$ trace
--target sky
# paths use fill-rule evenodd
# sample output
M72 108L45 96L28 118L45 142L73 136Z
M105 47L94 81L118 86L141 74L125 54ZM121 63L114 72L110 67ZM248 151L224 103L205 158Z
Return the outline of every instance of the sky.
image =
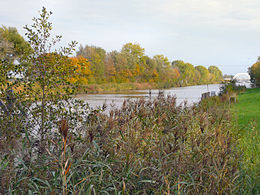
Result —
M108 51L116 50L120 51L123 45L128 42L139 43L145 50L145 54L151 57L158 54L162 54L168 57L169 61L180 60L191 63L195 66L200 65L207 67L211 65L216 65L222 70L223 74L235 74L239 72L247 72L248 67L255 63L258 56L260 56L260 0L21 0L0 0L0 24L9 27L16 27L20 34L24 36L25 31L22 27L32 24L32 17L39 17L39 12L43 6L53 13L50 20L53 24L53 34L63 35L62 44L65 45L74 40L80 44L85 45L92 45L101 47Z

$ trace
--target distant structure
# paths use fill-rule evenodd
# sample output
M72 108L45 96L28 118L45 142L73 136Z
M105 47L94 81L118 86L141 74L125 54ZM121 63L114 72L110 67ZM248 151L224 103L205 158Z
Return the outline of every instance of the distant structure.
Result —
M238 73L231 79L234 80L237 82L241 83L250 82L250 75L247 73Z
M231 81L233 77L233 75L225 75L223 76L224 82L226 82L227 83Z
M223 81L228 82L232 80L232 78L230 77L228 77L223 79L225 80Z

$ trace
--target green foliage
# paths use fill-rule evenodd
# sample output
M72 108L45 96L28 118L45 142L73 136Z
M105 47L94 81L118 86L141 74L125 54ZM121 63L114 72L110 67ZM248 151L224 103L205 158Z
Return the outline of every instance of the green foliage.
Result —
M181 61L176 61L172 62L172 66L167 57L163 55L156 55L151 58L144 54L145 49L138 44L126 43L122 48L120 52L114 51L107 53L101 48L93 46L81 46L77 52L78 57L80 55L88 59L90 63L90 67L92 74L88 75L89 84L104 84L109 82L124 83L157 83L157 86L168 88L174 86L182 86L198 84L214 83L222 81L222 73L217 67L213 66L209 67L210 73L205 67L201 66L195 68L192 64Z
M18 60L20 56L31 51L31 50L30 46L18 32L16 28L10 27L8 28L4 26L1 28L0 29L0 44L1 42L0 48L1 58L6 57L4 58L9 58L13 60Z
M23 83L22 84L27 97L35 107L32 113L40 122L39 127L40 140L44 140L50 126L49 116L51 117L50 111L61 101L65 101L69 100L71 94L75 93L75 89L73 85L70 84L69 80L72 75L73 77L74 69L69 65L71 61L68 57L74 50L76 42L71 42L68 47L64 47L59 49L53 49L56 44L61 40L61 36L55 36L55 38L51 37L52 24L48 21L50 16L52 13L43 8L39 18L34 18L32 26L25 26L26 34L29 43L33 51L24 59L28 65L24 73ZM60 118L63 112L57 110L57 117Z
M248 70L249 74L250 75L252 84L253 84L258 87L260 87L260 62L259 57L257 61L257 62L251 66Z
M82 47L84 46L80 46L79 51L77 51L77 56L82 56L86 58L87 58L91 65L90 67L91 71L93 74L89 76L93 77L89 80L95 81L96 83L100 83L104 82L105 70L105 65L106 51L100 47L90 46L86 45L88 46Z
M238 94L245 91L246 89L246 87L244 86L240 86L236 85L236 83L233 79L233 81L226 83L223 84L220 88L220 95L225 95Z
M183 61L177 60L172 63L172 66L178 68L179 71L181 76L180 79L180 80L182 87L184 84L184 86L189 84L191 85L196 83L194 83L195 75L195 69L193 65L189 63L184 63Z
M210 81L213 82L221 82L223 80L223 76L221 70L219 70L219 68L215 66L210 66L208 69L208 70L210 74L210 78L211 76Z
M196 66L195 69L199 72L200 76L200 78L199 82L202 84L207 84L209 81L209 73L208 69L203 66Z
M6 88L6 83L10 84L10 81L15 79L15 75L17 75L21 74L21 66L24 56L31 52L31 48L30 46L17 31L16 28L10 27L8 28L4 26L0 29L0 86L2 90Z
M39 18L33 18L34 22L31 27L26 26L28 42L30 45L28 52L23 52L19 58L19 63L15 64L11 60L1 63L1 75L4 68L3 64L13 68L7 70L13 74L9 77L1 77L1 85L0 92L1 96L0 129L0 142L1 182L1 193L13 193L7 189L17 189L15 193L25 193L25 187L28 183L32 190L42 191L36 185L37 181L46 185L49 183L40 178L46 176L46 167L49 162L48 157L50 150L55 156L58 152L51 141L62 142L58 133L59 121L64 118L69 121L70 127L77 131L82 125L78 118L82 116L86 116L89 110L88 105L78 100L72 99L71 95L75 94L76 86L71 85L69 80L73 75L75 70L71 65L71 61L68 56L73 52L76 43L72 42L69 46L58 49L53 49L55 45L59 41L61 37L57 36L53 39L51 36L52 25L48 20L52 13L43 8ZM19 178L20 180L13 183L8 187L8 182L15 178ZM29 183L24 182L28 177ZM59 163L66 167L64 162ZM8 163L8 166L1 166L4 164ZM63 181L63 189L65 185Z

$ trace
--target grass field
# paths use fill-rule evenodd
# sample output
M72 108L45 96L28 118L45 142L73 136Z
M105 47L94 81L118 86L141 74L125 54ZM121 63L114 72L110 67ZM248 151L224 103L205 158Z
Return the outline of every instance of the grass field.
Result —
M238 124L241 129L248 129L244 127L246 127L252 122L257 124L256 127L259 133L260 129L260 88L257 88L253 89L248 89L243 93L241 93L238 97L238 102L232 106L232 111L237 119Z

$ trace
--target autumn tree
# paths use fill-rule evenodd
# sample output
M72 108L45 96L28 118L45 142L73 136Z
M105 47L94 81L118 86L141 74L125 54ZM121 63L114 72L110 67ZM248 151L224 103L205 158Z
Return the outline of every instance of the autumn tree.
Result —
M74 68L70 65L71 61L68 56L72 54L76 45L76 41L72 41L67 47L56 48L56 44L60 41L61 36L51 37L52 23L48 21L52 13L48 11L43 7L40 13L40 18L33 18L33 24L30 26L25 25L26 36L33 51L25 58L27 65L23 80L24 88L24 92L27 101L34 105L33 109L28 106L28 111L34 116L28 125L30 125L31 132L36 132L40 142L40 146L39 150L43 152L48 135L52 133L48 130L57 128L57 123L54 122L71 113L73 113L70 109L72 106L67 107L68 109L64 109L70 100L72 94L74 94L77 88L68 81L74 73Z
M148 56L143 56L144 72L143 70L142 77L142 81L145 82L153 82L158 83L159 81L159 73L158 73L156 61L152 58L151 58Z
M199 80L199 84L207 84L209 81L209 73L208 69L203 66L196 66L195 68L199 73L199 77L200 75Z
M163 55L155 55L153 58L154 62L155 60L156 68L157 73L158 71L160 83L161 82L167 83L165 82L171 83L171 82L174 77L174 75L172 71L172 68L169 61L167 57Z
M7 58L10 60L19 60L20 57L22 57L22 55L31 51L31 48L28 42L25 41L23 37L19 34L16 28L12 27L8 27L2 26L4 27L0 28L0 55L3 60L3 58Z
M255 86L260 87L260 57L258 57L258 59L256 63L251 66L248 70L249 74L251 78L251 81Z
M92 83L115 82L119 83L138 82L148 82L160 84L160 86L171 87L169 86L180 85L186 86L187 85L202 84L212 82L220 81L222 77L222 74L216 66L212 66L208 69L202 66L194 67L192 64L184 62L180 60L174 61L171 64L166 56L162 55L156 55L151 58L144 53L145 49L136 43L125 43L122 47L121 51L113 51L108 53L101 48L93 46L81 46L77 52L77 55L82 55L89 60L91 73L89 76L88 83Z
M113 53L114 52L109 52L111 53L107 53L105 60L104 67L105 65L105 77L107 82L115 82L116 80L116 75L115 60Z
M180 84L183 85L193 84L194 82L195 73L195 69L193 65L189 63L184 63L183 61L179 60L175 61L173 61L172 64L173 67L178 69L180 73L181 77L180 75Z
M105 78L105 65L106 51L100 47L90 46L86 45L84 48L82 45L81 45L78 52L77 50L77 56L82 56L86 58L90 63L90 69L92 73L90 82L103 83Z
M128 63L127 58L125 54L120 53L122 52L115 51L113 51L109 54L112 60L113 60L113 64L115 69L116 74L115 75L115 81L118 83L123 83L131 81L129 79L129 78L132 74L128 68L127 69Z
M159 72L163 70L164 69L170 68L170 63L168 59L168 58L163 55L155 55L153 58L154 62L155 60L157 71Z
M88 81L91 74L90 65L90 64L87 59L81 56L76 56L78 57L72 57L70 58L71 62L71 65L75 72L70 79L70 82L75 84L76 83L81 84L79 85L84 85L88 84Z
M134 81L144 69L143 69L142 65L143 63L142 59L144 55L144 48L142 48L139 44L127 43L122 47L121 52L127 59L127 70L125 71L129 71L128 74L128 79L132 81Z
M0 81L1 87L6 87L6 82L11 80L10 79L14 80L15 76L15 75L19 74L21 75L24 71L24 67L22 64L22 59L24 55L30 52L31 52L31 48L28 42L25 41L23 37L19 34L16 28L3 26L0 30Z
M210 82L221 82L223 80L223 76L221 71L218 67L214 66L209 66L208 70L210 74Z

